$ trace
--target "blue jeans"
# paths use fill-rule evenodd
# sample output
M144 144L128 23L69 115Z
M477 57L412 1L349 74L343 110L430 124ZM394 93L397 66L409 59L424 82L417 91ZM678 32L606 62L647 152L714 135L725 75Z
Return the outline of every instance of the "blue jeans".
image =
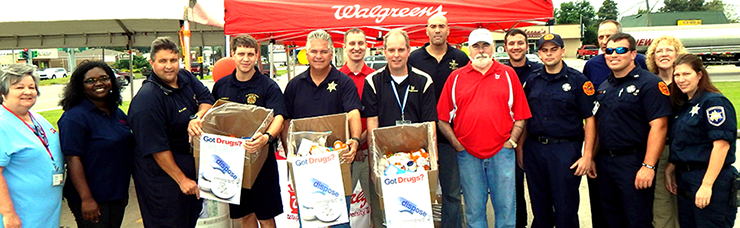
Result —
M515 168L515 153L513 149L506 148L502 148L497 154L490 158L484 159L480 159L471 155L466 151L461 151L457 155L462 187L466 208L465 212L468 228L487 228L486 208L487 200L490 189L490 196L495 213L495 224L496 228L515 227L516 223L516 207Z
M457 152L449 143L439 143L438 146L439 157L438 161L439 167L439 179L442 191L442 215L441 222L443 228L453 228L462 227L462 217L461 194L460 178L457 157Z

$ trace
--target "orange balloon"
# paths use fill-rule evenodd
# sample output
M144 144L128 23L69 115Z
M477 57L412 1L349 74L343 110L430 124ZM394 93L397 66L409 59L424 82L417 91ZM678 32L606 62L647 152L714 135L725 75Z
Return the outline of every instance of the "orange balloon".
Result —
M214 82L218 81L219 79L228 75L232 73L235 69L236 68L234 59L231 57L226 57L219 59L214 65L212 70L213 72L212 74Z

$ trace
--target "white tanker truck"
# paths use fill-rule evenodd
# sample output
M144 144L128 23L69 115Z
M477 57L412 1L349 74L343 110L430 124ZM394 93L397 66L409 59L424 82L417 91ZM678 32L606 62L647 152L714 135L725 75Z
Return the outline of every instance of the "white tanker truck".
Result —
M623 32L631 34L636 40L638 52L645 53L652 41L663 35L670 35L679 38L689 53L695 54L701 57L705 64L709 65L722 64L734 64L740 67L740 23L734 23L732 24L694 25L680 26L665 26L643 27L635 27L623 28Z

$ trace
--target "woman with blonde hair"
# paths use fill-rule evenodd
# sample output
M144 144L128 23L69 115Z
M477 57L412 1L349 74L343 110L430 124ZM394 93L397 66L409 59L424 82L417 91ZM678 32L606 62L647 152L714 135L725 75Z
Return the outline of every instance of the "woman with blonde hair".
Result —
M664 186L665 180L664 175L668 161L669 153L670 138L669 137L659 159L656 177L656 184L653 207L653 225L657 228L675 228L679 227L678 222L676 196L670 193ZM646 63L649 71L659 76L667 85L671 85L673 81L673 74L674 72L673 63L680 54L685 54L686 51L681 41L672 36L665 35L653 40L646 53Z

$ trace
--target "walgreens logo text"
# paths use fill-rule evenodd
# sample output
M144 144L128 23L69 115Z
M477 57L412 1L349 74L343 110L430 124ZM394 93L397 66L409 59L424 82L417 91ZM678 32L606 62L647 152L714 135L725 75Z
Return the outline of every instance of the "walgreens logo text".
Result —
M377 5L371 8L364 8L358 4L353 5L337 5L330 7L336 10L334 15L337 20L356 18L375 18L375 23L382 23L388 16L393 17L420 17L424 16L428 17L440 13L442 16L448 13L443 11L443 5L435 6L407 8L385 8L381 5Z

